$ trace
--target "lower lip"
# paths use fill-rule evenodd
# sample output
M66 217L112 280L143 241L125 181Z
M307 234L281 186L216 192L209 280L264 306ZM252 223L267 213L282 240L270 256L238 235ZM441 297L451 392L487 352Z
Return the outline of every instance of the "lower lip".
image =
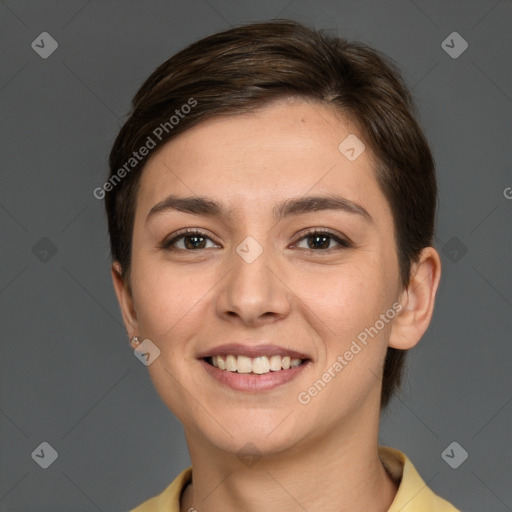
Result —
M215 379L219 382L235 390L255 392L271 390L294 379L309 366L310 361L305 362L298 366L285 370L280 370L276 372L271 371L267 373L259 375L251 373L249 374L243 374L219 369L211 365L204 360L200 360L206 371Z

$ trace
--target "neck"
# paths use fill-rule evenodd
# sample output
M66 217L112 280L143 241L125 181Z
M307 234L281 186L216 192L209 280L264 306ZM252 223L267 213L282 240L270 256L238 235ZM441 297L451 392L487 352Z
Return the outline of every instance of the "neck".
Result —
M187 434L193 470L193 482L182 495L181 512L195 510L199 512L233 512L243 510L249 512L260 512L269 508L283 512L302 510L321 510L325 512L360 512L367 511L384 512L389 509L397 491L397 486L386 472L378 457L377 437L378 433L378 415L371 421L361 422L360 418L352 423L360 428L355 430L346 425L297 444L292 448L278 454L265 454L259 459L245 464L235 455L215 449L207 440Z

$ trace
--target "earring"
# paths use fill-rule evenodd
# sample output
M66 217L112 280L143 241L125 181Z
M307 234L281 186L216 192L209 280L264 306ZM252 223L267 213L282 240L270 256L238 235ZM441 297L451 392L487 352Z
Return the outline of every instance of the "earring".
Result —
M135 336L131 338L130 343L136 345L137 347L140 343L140 338L139 340L138 336Z

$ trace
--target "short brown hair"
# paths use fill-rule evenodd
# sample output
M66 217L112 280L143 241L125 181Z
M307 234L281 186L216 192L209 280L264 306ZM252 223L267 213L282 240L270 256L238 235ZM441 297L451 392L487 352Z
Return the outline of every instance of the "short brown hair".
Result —
M411 266L423 248L432 244L437 196L434 161L426 139L416 120L412 98L394 64L383 54L361 43L348 41L290 20L275 20L236 27L210 36L193 43L160 65L146 80L133 99L131 110L113 145L110 155L110 186L105 188L105 203L108 220L112 258L120 263L124 278L129 282L132 237L137 189L143 166L152 153L138 159L127 172L126 163L154 133L157 126L165 126L156 145L160 146L180 133L209 118L249 112L281 97L292 96L318 101L334 108L352 121L377 159L376 178L392 210L401 281L404 287L408 284ZM384 363L381 405L386 406L394 391L400 384L405 352L389 346ZM185 104L192 104L196 105L175 124L168 121Z

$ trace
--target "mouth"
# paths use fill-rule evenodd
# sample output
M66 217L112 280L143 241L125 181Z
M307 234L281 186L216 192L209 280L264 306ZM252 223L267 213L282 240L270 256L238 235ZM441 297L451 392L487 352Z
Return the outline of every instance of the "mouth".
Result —
M198 355L204 369L217 382L238 391L245 391L254 392L270 390L287 383L294 379L311 365L312 359L303 353L273 345L230 344L221 346Z
M282 356L278 355L251 357L243 355L228 354L226 355L219 355L203 358L208 364L223 371L241 374L247 374L260 375L267 374L271 372L279 372L300 366L310 360L306 359L296 358L289 355Z
M244 343L233 343L225 344L201 353L196 356L208 375L219 384L230 388L236 391L254 392L269 391L291 381L296 378L302 373L311 370L313 360L308 354L276 345L258 343L254 340L244 340Z

